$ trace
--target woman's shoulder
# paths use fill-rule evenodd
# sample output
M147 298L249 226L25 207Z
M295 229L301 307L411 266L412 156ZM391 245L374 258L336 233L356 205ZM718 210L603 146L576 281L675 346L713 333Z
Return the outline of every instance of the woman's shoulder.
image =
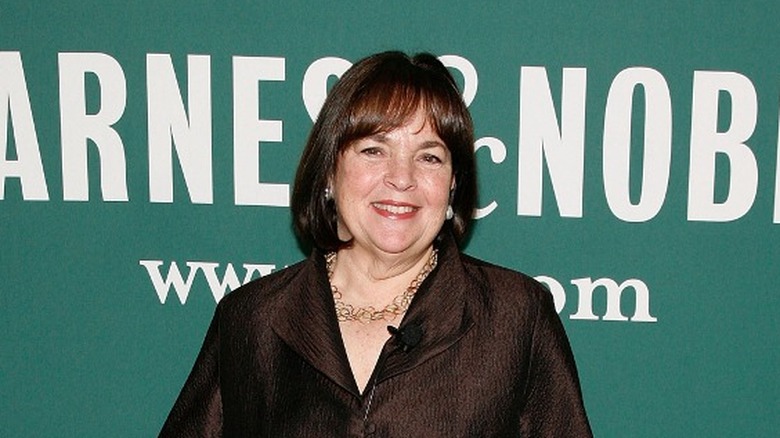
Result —
M220 302L220 307L224 309L234 309L238 308L251 309L263 308L268 306L285 295L301 276L309 269L314 269L313 262L309 259L305 259L294 264L253 280L237 288L226 295Z
M475 257L467 254L460 254L464 267L468 273L490 283L508 283L512 285L533 288L531 289L543 288L539 282L525 273L481 259Z
M463 253L461 259L468 276L480 285L479 289L488 296L490 300L504 303L511 302L530 302L538 303L549 298L550 292L539 282L525 273L480 259Z

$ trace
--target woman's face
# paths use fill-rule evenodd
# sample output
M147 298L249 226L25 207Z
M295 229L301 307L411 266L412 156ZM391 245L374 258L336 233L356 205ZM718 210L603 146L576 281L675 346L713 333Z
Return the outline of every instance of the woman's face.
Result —
M339 221L339 237L343 240L353 239L355 247L372 252L400 255L420 252L430 246L444 223L450 190L455 187L450 153L443 141L427 122L424 114L420 109L407 124L397 129L358 140L347 146L339 158L333 186Z

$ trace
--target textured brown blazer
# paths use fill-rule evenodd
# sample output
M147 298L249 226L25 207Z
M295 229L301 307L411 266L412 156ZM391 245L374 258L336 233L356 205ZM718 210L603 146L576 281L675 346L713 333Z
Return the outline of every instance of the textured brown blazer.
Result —
M491 265L460 253L451 237L445 237L439 245L439 264L422 285L399 327L419 326L423 331L421 341L405 352L397 336L386 343L367 388L361 395L353 378L341 337L322 255L315 252L308 260L249 283L226 296L218 305L197 361L161 432L160 437L371 437L592 437L584 409L573 356L550 295L538 283L520 273Z

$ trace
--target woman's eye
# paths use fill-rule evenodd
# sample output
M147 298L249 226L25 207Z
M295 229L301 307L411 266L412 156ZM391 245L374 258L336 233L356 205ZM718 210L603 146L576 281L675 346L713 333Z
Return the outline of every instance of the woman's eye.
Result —
M365 148L362 148L360 152L365 155L372 156L376 156L381 155L382 152L380 148L375 147L369 147Z
M425 154L422 156L422 160L427 163L434 164L438 164L442 163L442 160L437 156L433 154Z

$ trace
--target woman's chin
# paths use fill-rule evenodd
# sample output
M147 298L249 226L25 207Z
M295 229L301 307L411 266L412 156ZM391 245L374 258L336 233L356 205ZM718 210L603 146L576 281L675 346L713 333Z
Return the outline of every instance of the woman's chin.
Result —
M380 241L375 241L374 246L382 253L393 255L413 255L428 248L432 243L432 241L427 244L425 243L424 239L412 239L404 237L394 239L387 239Z

